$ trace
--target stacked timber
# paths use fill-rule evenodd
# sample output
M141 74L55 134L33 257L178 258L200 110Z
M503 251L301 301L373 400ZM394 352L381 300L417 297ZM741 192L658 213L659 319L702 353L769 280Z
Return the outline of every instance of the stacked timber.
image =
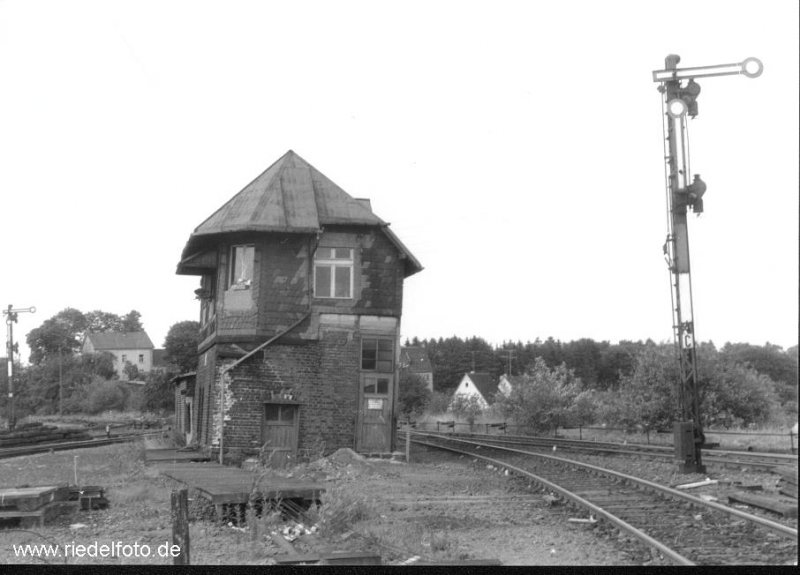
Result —
M61 428L36 422L32 422L19 425L13 430L4 430L0 431L0 449L14 447L19 447L44 443L56 443L72 441L90 440L91 436L84 430L79 428Z
M70 491L68 485L30 487L26 486L7 488L0 488L0 523L10 520L19 521L23 527L29 527L34 525L43 526L46 520L57 515L66 507L72 506L69 501Z

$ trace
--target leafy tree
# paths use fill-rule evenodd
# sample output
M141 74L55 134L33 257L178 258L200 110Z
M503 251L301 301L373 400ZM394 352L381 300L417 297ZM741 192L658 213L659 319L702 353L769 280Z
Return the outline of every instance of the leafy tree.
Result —
M595 387L598 380L598 373L601 363L601 353L610 346L608 342L598 343L591 339L587 338L583 338L563 345L563 350L565 357L564 361L568 367L574 370L575 374L587 388L591 388Z
M123 319L119 315L99 310L93 310L85 314L86 322L86 331L90 333L117 332L123 332Z
M617 387L622 376L629 376L633 373L636 357L640 351L644 348L645 344L641 341L635 342L622 340L617 344L609 346L601 351L600 360L600 364L597 370L597 381L594 387L599 390L613 389Z
M60 353L72 353L80 350L84 337L87 333L137 331L143 330L140 320L141 315L138 311L133 310L123 317L112 313L95 310L85 314L75 308L66 308L47 320L27 334L26 340L31 351L30 362L36 365L48 357L53 357Z
M680 383L679 365L674 346L670 344L655 345L650 343L637 355L633 373L629 376L622 376L618 389L600 395L601 413L606 421L627 427L644 426L654 429L667 430L683 416L679 410L677 390ZM772 381L752 368L732 360L731 356L718 352L712 343L702 343L697 346L698 388L700 399L700 409L704 425L764 423L775 417L777 409L777 402Z
M66 308L43 322L41 326L33 329L26 336L27 343L31 351L30 362L34 364L39 364L46 358L56 356L60 353L71 353L80 349L82 342L82 336L87 327L87 320L83 313L73 308Z
M183 372L195 371L197 367L197 348L199 343L200 333L200 324L196 321L182 321L171 326L169 330L164 343L166 359L171 363L175 364Z
M768 376L774 383L774 388L780 402L786 410L796 414L797 410L798 392L797 384L798 378L798 359L796 346L784 352L779 346L768 344L761 346L756 346L744 343L731 344L727 342L720 352L732 361L754 369L759 373Z
M506 416L512 418L517 424L530 431L538 432L574 424L581 418L588 417L587 410L590 404L588 392L581 392L581 382L564 363L554 368L549 368L542 357L536 359L528 371L512 389L508 396L498 396L498 402Z
M760 373L768 376L772 381L796 384L798 377L798 361L796 352L792 354L783 351L781 347L767 343L764 347L743 343L726 343L720 351L735 362L748 365Z
M601 411L603 418L611 423L631 428L642 426L652 429L666 430L671 428L673 422L678 419L676 388L679 377L679 370L673 345L647 345L637 356L632 374L621 378L617 389L602 396L605 401Z
M137 310L132 310L122 317L121 326L123 332L132 332L145 331L141 322L141 315Z
M399 381L398 405L399 411L402 415L407 416L421 413L427 405L430 399L431 393L427 388L425 381L416 374L406 371L401 371Z
M450 393L447 393L438 391L434 391L431 395L427 407L427 411L432 414L441 414L446 412L449 408L452 397Z
M17 405L21 413L57 413L59 404L59 393L62 392L64 403L68 403L75 392L96 378L105 380L117 377L113 365L113 355L104 352L96 354L73 355L65 354L49 357L37 364L30 365L18 372L17 383Z
M456 417L465 419L472 426L477 418L483 412L483 406L477 396L462 394L458 394L454 396L450 405L450 409Z
M126 361L123 367L123 371L127 377L128 381L135 381L139 379L139 370L137 366L133 364L129 361Z
M171 382L171 374L156 372L151 372L147 377L144 393L143 408L155 412L173 411L175 396L174 388Z

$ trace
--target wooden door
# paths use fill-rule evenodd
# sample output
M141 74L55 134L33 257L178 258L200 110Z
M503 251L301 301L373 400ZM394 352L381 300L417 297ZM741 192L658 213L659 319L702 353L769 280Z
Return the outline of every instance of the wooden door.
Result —
M371 374L361 374L361 387L358 431L356 449L360 452L377 452L384 453L389 451L391 447L392 421L392 375L379 373Z
M290 461L295 459L297 453L299 424L298 411L298 405L294 404L266 403L264 409L264 415L262 421L262 433L261 442L265 459L276 467L281 467Z

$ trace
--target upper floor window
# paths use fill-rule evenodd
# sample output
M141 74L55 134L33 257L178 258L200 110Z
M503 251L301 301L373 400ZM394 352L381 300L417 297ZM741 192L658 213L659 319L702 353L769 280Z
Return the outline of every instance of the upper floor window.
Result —
M139 364L143 364L144 362L144 354L139 354L138 356L138 360Z
M352 248L339 248L321 247L316 250L314 261L314 295L318 298L334 298L347 299L353 297L353 273L354 261Z
M127 356L126 354L122 354L121 357L121 363L124 364L127 360Z
M254 245L236 245L231 248L230 262L229 287L236 289L248 289L252 286L254 261Z
M394 349L393 340L389 339L375 338L363 338L362 343L361 366L361 370L384 372L392 373L393 369Z

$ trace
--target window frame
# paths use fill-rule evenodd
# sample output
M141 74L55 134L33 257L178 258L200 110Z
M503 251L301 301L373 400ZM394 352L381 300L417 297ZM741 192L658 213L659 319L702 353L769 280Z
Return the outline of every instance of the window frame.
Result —
M335 246L318 247L314 254L313 271L314 297L319 299L352 300L355 296L355 249L351 247ZM336 269L345 269L349 270L349 278L348 295L344 296L337 296L336 293L337 284L336 279ZM330 283L326 294L322 294L320 288L318 280L318 269L322 267L329 269ZM319 257L320 250L331 250L331 257L327 258L323 258ZM337 258L338 250L345 250L349 253L347 258Z
M366 372L392 374L395 370L395 341L393 338L376 336L366 336L361 338L361 352L360 356L361 362L361 371ZM364 344L368 342L375 342L375 347L366 348ZM381 349L381 343L385 344L389 343L389 349ZM370 353L374 352L374 357L366 357L365 351Z
M255 261L255 244L236 244L230 246L227 279L227 289L243 290L251 289L255 275L254 273ZM235 279L236 273L236 262L243 259L250 262L249 278L239 281ZM243 258L237 258L236 254L239 249L243 250ZM246 257L249 251L250 257Z

